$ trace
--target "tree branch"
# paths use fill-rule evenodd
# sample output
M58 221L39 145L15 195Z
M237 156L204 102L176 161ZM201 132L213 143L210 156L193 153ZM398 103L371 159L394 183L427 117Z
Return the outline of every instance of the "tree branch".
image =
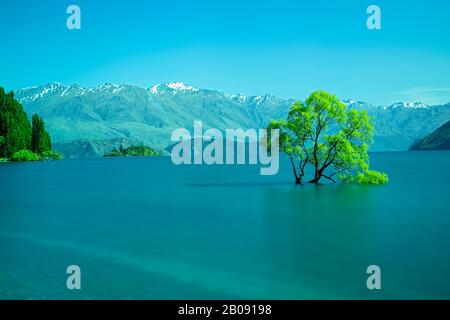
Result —
M329 176L324 175L322 174L323 177L328 179L332 181L334 183L336 183L336 181L332 178Z

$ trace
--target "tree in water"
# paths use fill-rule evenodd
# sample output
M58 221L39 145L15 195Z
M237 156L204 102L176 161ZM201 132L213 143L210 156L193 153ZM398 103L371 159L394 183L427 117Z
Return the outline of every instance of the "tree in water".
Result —
M35 113L32 118L32 124L31 147L31 151L32 151L38 154L42 154L44 152L52 150L51 140L49 134L45 129L44 120Z
M308 164L313 168L313 177L307 182L312 183L319 183L323 178L333 182L351 182L376 184L385 183L389 180L386 174L369 170L369 157L367 151L369 146L373 141L373 134L374 128L366 111L349 110L337 97L319 89L311 94L304 103L298 101L291 107L286 120L275 120L270 123L268 129L280 129L280 150L288 156L291 162L296 183L301 184L306 173L306 168Z

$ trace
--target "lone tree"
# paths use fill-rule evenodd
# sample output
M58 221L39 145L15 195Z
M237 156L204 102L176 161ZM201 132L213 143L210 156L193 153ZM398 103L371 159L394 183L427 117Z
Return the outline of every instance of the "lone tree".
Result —
M333 182L351 182L377 184L385 183L389 180L386 174L369 170L369 158L367 153L368 147L373 141L373 134L374 128L366 111L349 110L335 95L319 90L311 94L304 103L298 101L291 107L286 120L275 120L270 123L268 129L280 129L280 150L288 156L291 162L296 184L302 184L308 164L313 168L313 177L307 182L312 183L318 183L324 178Z
M46 130L43 119L36 114L34 114L32 118L32 124L31 147L31 151L32 151L38 154L42 154L44 152L52 150L52 148L50 136Z

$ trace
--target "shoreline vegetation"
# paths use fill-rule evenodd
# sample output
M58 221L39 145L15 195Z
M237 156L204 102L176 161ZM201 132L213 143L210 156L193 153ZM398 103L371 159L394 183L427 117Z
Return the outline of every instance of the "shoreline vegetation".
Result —
M4 89L0 86L0 162L5 162L9 161L16 162L39 161L48 160L62 160L62 154L52 151L52 145L50 135L45 129L44 120L37 114L33 115L30 122L27 114L24 110L22 105L15 99L12 91L6 93Z
M125 148L124 149L122 145L118 148L120 149L115 148L111 150L111 151L104 154L104 157L140 157L160 156L161 154L153 149L152 147L142 145L138 146L132 146Z

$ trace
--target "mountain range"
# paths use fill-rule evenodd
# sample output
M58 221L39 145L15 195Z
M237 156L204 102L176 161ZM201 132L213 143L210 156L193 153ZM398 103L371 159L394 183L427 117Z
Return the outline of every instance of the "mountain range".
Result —
M269 94L258 96L247 96L240 94L230 94L215 90L202 89L179 82L172 82L145 88L127 84L117 85L106 83L96 87L83 87L79 85L66 86L58 83L52 83L41 86L20 89L15 91L15 96L23 105L28 114L37 113L43 117L54 142L54 149L62 152L67 157L96 157L121 145L125 147L135 144L145 144L162 151L171 144L170 137L173 130L182 126L191 131L195 120L202 120L204 128L212 127L220 129L233 128L265 128L270 120L284 118L291 106L297 99L281 99ZM343 100L350 108L365 109L374 117L375 135L372 151L394 151L407 150L412 143L425 136L446 122L450 119L450 103L443 105L429 106L422 103L396 103L390 106L374 106L365 102L350 100Z

